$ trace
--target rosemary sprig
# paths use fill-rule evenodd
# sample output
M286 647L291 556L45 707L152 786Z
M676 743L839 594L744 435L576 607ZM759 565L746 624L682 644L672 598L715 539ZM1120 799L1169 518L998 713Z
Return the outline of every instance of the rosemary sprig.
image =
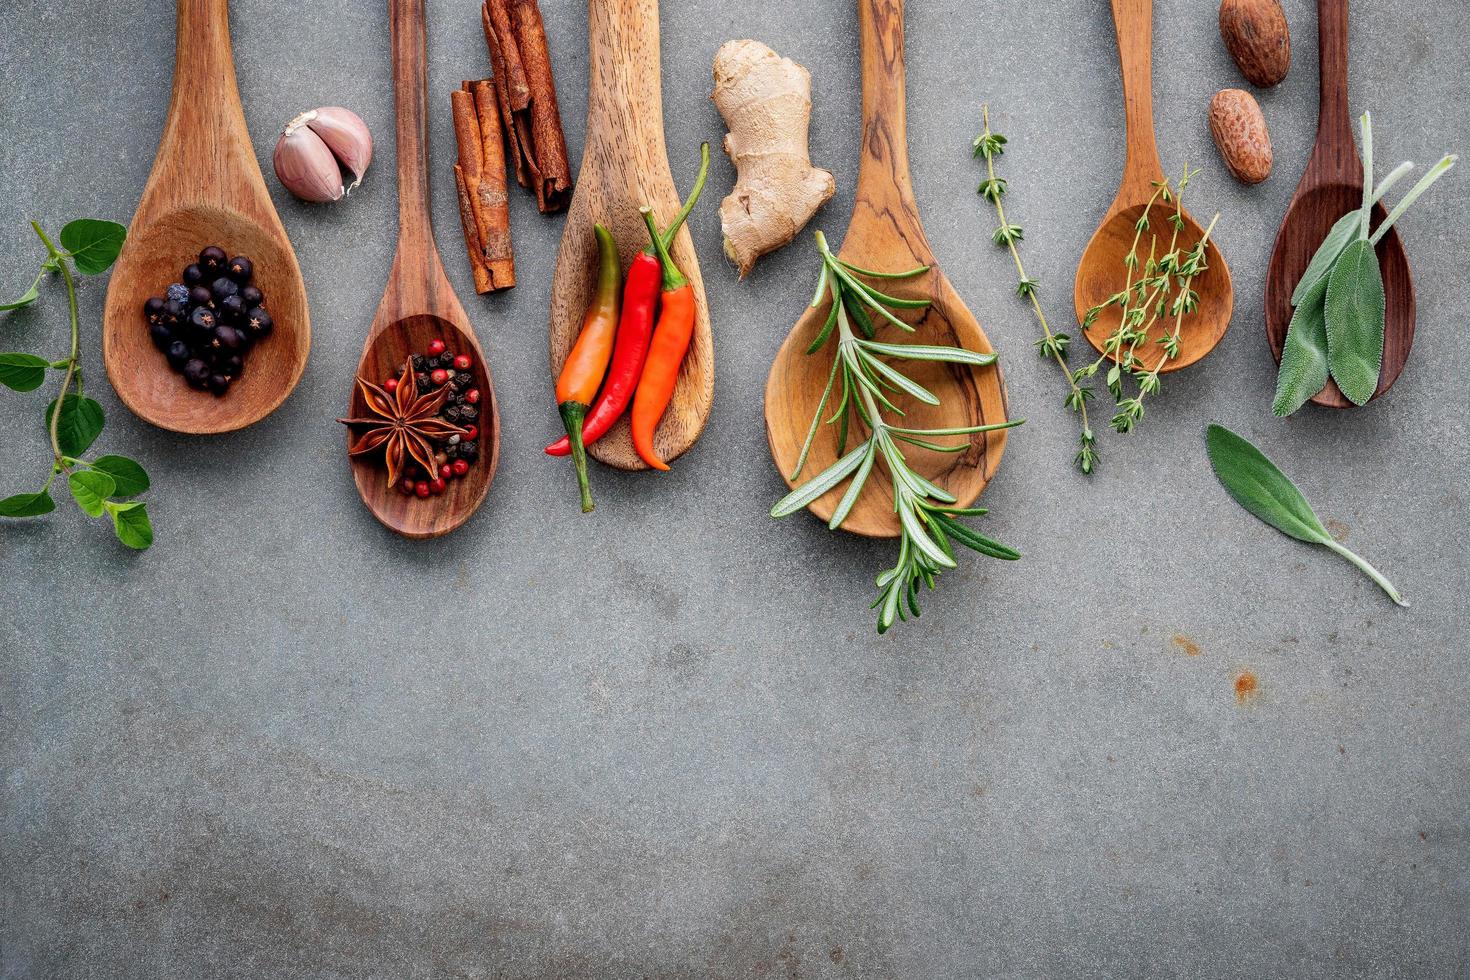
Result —
M978 194L993 203L999 224L992 236L994 243L1009 250L1018 275L1017 294L1030 301L1043 332L1043 337L1034 343L1041 357L1053 359L1066 378L1069 388L1065 401L1067 407L1081 415L1080 449L1073 460L1085 475L1092 472L1098 457L1085 403L1094 396L1090 387L1081 385L1067 365L1070 336L1050 328L1038 296L1039 282L1027 275L1016 245L1025 236L1022 227L1009 223L1003 202L1008 183L996 175L995 158L1003 154L1007 138L991 129L987 105L982 105L983 131L973 142L974 156L984 158L987 178L978 186Z
M1123 263L1126 271L1124 288L1087 312L1082 326L1088 330L1106 310L1116 306L1118 319L1098 358L1072 373L1076 383L1095 376L1106 360L1114 361L1105 376L1106 387L1115 400L1116 412L1109 425L1120 434L1127 434L1145 416L1144 398L1159 391L1162 366L1178 357L1183 318L1198 309L1198 294L1192 287L1195 279L1206 269L1206 246L1220 216L1216 214L1197 243L1186 251L1181 249L1179 238L1185 226L1182 199L1190 182L1200 171L1186 165L1176 187L1168 177L1153 183L1154 191L1135 224L1135 235ZM1161 236L1151 228L1153 211L1158 205L1174 205L1166 219L1170 232L1160 255ZM1165 333L1154 342L1163 349L1150 367L1139 352L1154 327L1162 322ZM1133 379L1138 390L1131 395L1125 390L1124 377ZM1143 233L1149 233L1148 256L1142 260Z
M806 353L815 354L837 336L832 367L790 480L800 478L821 424L838 425L836 462L789 493L771 509L773 519L799 512L846 481L851 481L827 525L835 530L846 520L881 457L890 479L893 504L901 529L896 565L877 576L878 633L886 632L896 621L921 614L917 599L921 585L932 589L942 569L957 567L953 542L997 559L1016 560L1019 553L974 531L959 518L986 514L985 508L959 508L955 497L908 465L904 444L946 454L967 450L969 438L953 445L932 440L986 433L1019 425L1023 420L967 427L923 429L887 423L882 412L904 415L894 398L908 397L933 406L941 403L938 397L881 358L938 361L980 367L995 363L996 356L953 347L880 342L875 339L875 317L911 334L915 328L895 315L894 309L925 309L930 301L905 299L883 293L864 279L909 279L928 271L928 265L897 273L869 271L843 261L832 252L822 232L815 232L823 269L810 307L831 301L830 312ZM852 420L869 435L849 452L847 446ZM838 397L835 412L823 419L835 391Z

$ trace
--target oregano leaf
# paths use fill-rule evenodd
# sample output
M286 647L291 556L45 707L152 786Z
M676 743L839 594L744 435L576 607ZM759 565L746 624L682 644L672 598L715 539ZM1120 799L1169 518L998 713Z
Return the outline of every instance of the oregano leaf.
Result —
M153 543L153 532L145 504L140 502L118 503L109 501L104 504L105 509L112 519L116 535L123 544L136 550L146 550Z
M16 391L27 392L37 389L44 381L49 362L34 355L22 353L0 353L0 383Z
M74 457L82 455L102 431L105 419L102 407L95 400L74 394L68 394L63 404L58 429L58 443L62 454ZM45 415L46 426L50 427L57 403L53 400L48 406Z
M115 481L115 488L109 496L124 497L135 496L146 492L150 485L149 477L143 467L135 461L127 457L119 455L105 455L94 460L89 464L93 469L105 473Z
M15 299L4 303L0 303L0 311L13 310L29 305L37 300L39 296L39 286L44 270L25 292Z
M64 226L59 236L61 245L69 252L78 271L85 275L96 275L108 269L116 259L121 250L126 234L126 228L114 222L94 219L77 219Z
M1327 289L1325 312L1330 372L1345 396L1356 405L1365 404L1376 391L1382 364L1385 315L1385 293L1377 257L1372 245L1364 238L1351 242L1333 268Z
M107 473L91 470L72 472L68 477L68 485L73 496L80 508L91 517L102 517L106 500L115 493L115 481Z
M0 517L23 517L38 516L55 510L55 505L47 490L32 493L18 494L0 500Z

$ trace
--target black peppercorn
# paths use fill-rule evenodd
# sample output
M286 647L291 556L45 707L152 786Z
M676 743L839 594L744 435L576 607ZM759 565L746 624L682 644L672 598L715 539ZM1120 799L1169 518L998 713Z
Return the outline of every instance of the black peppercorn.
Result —
M470 404L457 407L461 418L466 421L473 422L477 420L479 416L479 410L477 406Z

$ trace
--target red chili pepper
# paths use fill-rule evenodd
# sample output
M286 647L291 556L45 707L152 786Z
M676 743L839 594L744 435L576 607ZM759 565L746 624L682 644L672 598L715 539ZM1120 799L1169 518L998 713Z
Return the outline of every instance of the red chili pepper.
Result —
M622 312L611 366L598 401L587 414L582 430L584 446L591 445L607 433L632 401L644 369L653 332L654 316L664 275L663 264L656 255L656 247L651 245L632 260L624 290ZM665 249L677 233L695 204L703 187L708 167L708 144L703 144L700 174L693 191L660 241ZM545 449L548 455L563 457L571 452L571 441L564 436Z
M654 469L665 471L669 468L653 445L654 434L672 398L681 366L692 337L696 311L693 287L672 260L658 235L651 212L645 208L643 212L661 259L663 271L663 286L660 315L652 337L650 353L636 391L631 419L632 442L641 459Z
M654 255L641 251L631 264L623 293L623 306L611 364L601 395L586 416L582 431L584 446L593 444L610 430L632 399L648 350L662 275L661 264ZM546 448L546 454L561 457L571 453L570 439L565 436Z

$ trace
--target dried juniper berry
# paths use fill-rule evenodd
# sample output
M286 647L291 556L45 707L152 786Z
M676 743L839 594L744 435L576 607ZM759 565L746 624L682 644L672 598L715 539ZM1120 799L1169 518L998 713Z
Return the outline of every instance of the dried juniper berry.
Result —
M247 310L245 324L247 330L254 338L259 339L269 335L273 328L273 320L265 309L259 306Z
M225 297L238 294L240 285L227 276L221 276L213 281L210 286L210 291L216 301L224 299Z
M229 261L227 269L227 275L238 284L243 285L249 283L253 272L253 265L251 260L244 256L236 256Z
M182 304L187 304L189 297L189 288L181 283L172 283L167 288L166 295L167 299Z
M206 274L206 279L211 272L217 274L224 269L227 261L227 255L221 247L211 245L203 249L199 254L199 265Z
M185 363L183 370L184 379L191 387L202 390L208 385L211 373L209 366L202 358L192 358Z
M231 382L231 378L221 373L214 373L209 376L208 381L209 390L216 395L223 395L228 389Z
M181 370L190 359L191 353L187 344L181 340L175 340L167 347L166 356L169 364L176 370Z
M183 280L185 284L191 287L204 284L204 272L197 263L186 266L183 272Z
M220 300L217 306L217 312L221 321L234 324L243 318L246 308L243 298L237 294Z
M162 322L166 301L163 297L152 297L145 301L143 309L145 317L150 324Z
M258 288L252 285L246 285L241 290L239 294L247 308L256 306L260 306L264 304L264 295Z
M192 307L207 306L213 306L213 297L210 289L202 285L197 285L190 288L188 295L188 305Z
M173 340L172 329L168 324L156 322L149 326L150 337L155 345L159 350L167 350Z

